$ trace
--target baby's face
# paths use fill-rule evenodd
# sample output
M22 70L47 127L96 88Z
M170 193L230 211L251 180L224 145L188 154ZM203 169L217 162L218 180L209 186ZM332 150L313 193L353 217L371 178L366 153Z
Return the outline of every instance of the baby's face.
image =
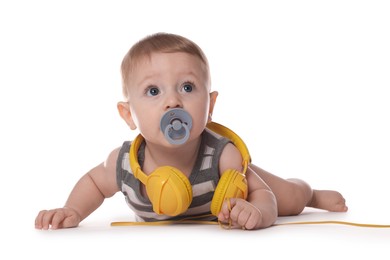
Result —
M162 145L170 146L160 129L160 120L163 114L168 110L174 108L182 108L188 112L192 118L192 128L190 134L189 141L199 137L208 121L210 102L210 90L208 74L206 67L198 57L185 53L154 53L149 57L144 57L137 65L133 71L128 85L129 103L132 119L134 123L147 141Z

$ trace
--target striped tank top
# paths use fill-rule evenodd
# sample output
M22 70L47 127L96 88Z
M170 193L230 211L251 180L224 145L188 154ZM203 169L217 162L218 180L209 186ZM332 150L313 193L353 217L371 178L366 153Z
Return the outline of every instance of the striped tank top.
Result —
M200 147L196 161L189 178L193 193L193 198L188 210L177 216L160 215L154 212L149 198L141 193L141 187L142 183L134 177L129 164L129 153L131 142L126 140L121 148L117 162L117 168L116 175L118 187L124 195L126 202L135 214L137 221L142 221L146 222L166 220L177 220L190 217L195 217L205 215L210 215L202 220L216 220L216 217L212 216L210 210L211 201L216 187L220 177L219 170L219 160L225 145L231 141L207 128L202 134ZM142 143L138 152L138 159L139 163L142 167L144 161L145 143Z

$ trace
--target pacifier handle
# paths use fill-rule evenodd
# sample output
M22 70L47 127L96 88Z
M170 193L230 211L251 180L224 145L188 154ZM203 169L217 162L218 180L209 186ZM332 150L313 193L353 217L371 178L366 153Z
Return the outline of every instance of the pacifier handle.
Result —
M164 134L166 139L172 144L179 145L184 143L188 140L190 131L187 125L187 124L179 122L178 120L174 120L176 121L172 124L168 125L165 129ZM179 132L177 131L181 129L184 128L184 136L183 136L179 138L172 138L172 131L174 131ZM177 127L178 124L181 124L179 129L175 129L175 127Z
M185 143L188 139L190 135L190 131L192 127L192 119L188 112L183 109L179 108L175 108L167 111L162 117L160 123L160 128L168 142L172 144L179 145Z

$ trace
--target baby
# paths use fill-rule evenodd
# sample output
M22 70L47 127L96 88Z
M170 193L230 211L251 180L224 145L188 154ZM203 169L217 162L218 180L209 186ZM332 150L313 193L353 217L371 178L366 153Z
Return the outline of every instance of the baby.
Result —
M125 195L126 202L134 212L138 221L180 220L186 218L214 220L223 223L229 223L232 228L253 229L261 229L273 225L277 217L300 214L306 206L331 211L344 212L348 210L343 197L339 192L330 190L314 190L304 181L297 179L283 179L265 171L252 163L245 145L240 138L227 128L212 122L212 116L218 93L211 90L211 84L208 61L202 50L193 42L179 35L159 33L147 37L135 44L124 57L121 67L123 86L124 101L117 103L119 113L131 130L139 129L140 135L132 142L126 142L120 147L113 150L108 156L106 160L86 173L76 184L62 208L40 211L35 221L35 228L40 229L53 229L75 227L101 205L105 199L120 191Z

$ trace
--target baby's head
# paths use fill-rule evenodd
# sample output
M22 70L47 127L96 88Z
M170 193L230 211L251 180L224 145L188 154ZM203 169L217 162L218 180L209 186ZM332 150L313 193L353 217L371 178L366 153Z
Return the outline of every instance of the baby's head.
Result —
M125 99L129 99L129 81L138 63L145 58L150 58L152 53L174 53L178 52L185 53L198 57L202 62L206 71L207 77L207 86L210 90L210 76L208 60L201 48L197 44L186 38L179 35L164 33L158 33L146 37L135 44L132 47L125 56L122 62L121 67L123 94Z
M147 37L135 44L128 52L124 58L121 66L123 86L124 101L118 103L118 109L121 116L132 130L138 129L148 143L168 145L167 141L162 141L162 137L167 137L167 131L176 130L175 134L169 137L180 139L180 144L186 140L190 142L200 137L211 117L218 93L215 91L211 92L210 75L208 61L202 50L193 42L181 36L172 34L158 33ZM176 118L181 122L186 132L184 140L182 138L182 130L177 123ZM168 120L164 119L167 113L169 113ZM183 124L188 125L187 129ZM165 125L166 121L170 124Z

